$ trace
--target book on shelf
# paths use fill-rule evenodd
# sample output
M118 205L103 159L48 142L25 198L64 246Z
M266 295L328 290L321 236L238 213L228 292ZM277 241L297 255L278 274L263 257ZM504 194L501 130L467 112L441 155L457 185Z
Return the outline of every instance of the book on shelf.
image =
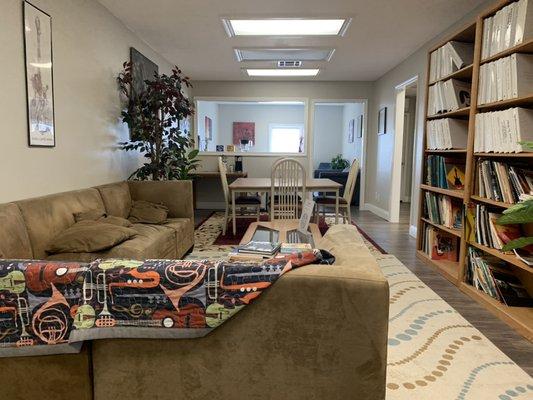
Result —
M310 243L283 243L281 244L280 253L283 254L290 254L313 250L312 249L312 247Z
M238 253L253 254L268 256L274 255L280 248L281 244L274 242L251 241L246 244L238 246L237 251Z
M485 254L469 246L468 262L466 273L466 282L477 289L482 291L493 298L509 306L533 307L533 299L519 278L512 274L506 263L496 257Z
M458 259L458 242L457 237L448 233L426 224L424 227L424 234L422 242L422 251L427 254L430 259L435 260L443 260L456 262Z
M524 42L530 39L533 35L533 6L530 0L521 0L513 2L499 10L493 15L484 19L483 23L482 46L482 59L485 59Z
M454 41L450 41L431 53L430 58L430 82L433 82L446 76L469 65L473 62L474 47L473 43Z
M463 208L461 202L448 196L429 192L425 192L425 217L433 223L453 229L461 229L463 225Z
M487 198L496 201L511 204L517 203L522 197L533 195L533 173L527 164L510 164L505 162L487 159L479 159L476 170L476 179L474 188L474 192L480 197Z
M515 107L500 111L477 113L475 119L475 127L474 152L515 153L522 152L527 150L520 142L533 140L533 110L519 107Z
M471 82L465 82L455 79L450 79L445 81L435 83L429 87L428 106L428 115L433 116L442 113L454 111L466 107L470 107L470 102Z
M489 63L481 65L478 93L478 104L483 104L507 100L531 95L533 92L533 55L527 54L519 54L515 53L507 57L501 58Z
M435 150L436 149L464 149L467 147L468 129L468 122L469 121L451 118L445 118L441 119L431 120L427 122L426 140L427 144L427 149Z
M426 182L428 185L445 189L458 190L463 190L465 182L465 161L458 158L446 157L438 155L429 155L427 158L427 167Z

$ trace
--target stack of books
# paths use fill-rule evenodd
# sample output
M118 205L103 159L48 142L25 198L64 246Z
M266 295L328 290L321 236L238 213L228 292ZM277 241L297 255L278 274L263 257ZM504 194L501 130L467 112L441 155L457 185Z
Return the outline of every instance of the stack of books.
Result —
M527 165L521 166L513 165L503 162L484 159L480 159L478 162L476 185L475 190L478 196L501 202L512 204L516 203L522 198L533 195L533 173L529 169Z
M483 104L512 99L533 94L533 55L527 54L519 54L515 53L507 57L501 58L493 62L481 65L480 70L480 81L478 92L478 104Z
M456 71L472 64L473 60L474 47L473 43L467 43L454 41L450 41L430 54L430 82L436 81L451 74Z
M448 228L461 229L463 225L463 209L462 204L458 201L454 201L451 197L444 195L436 194L429 192L425 192L425 214L427 219L434 223L448 227Z
M501 250L505 244L521 236L521 231L519 225L498 225L496 222L501 215L502 214L489 211L485 205L477 204L475 206L475 215L474 219L475 223L475 239L477 243L495 249Z
M311 244L307 243L282 243L281 246L280 250L280 254L290 254L313 250Z
M465 182L465 161L457 158L447 158L437 155L429 155L427 158L427 166L426 183L431 186L445 189L458 190L463 190Z
M493 16L486 18L483 22L482 53L482 59L485 59L507 49L520 44L526 41L533 36L533 14L532 5L528 4L530 0L519 0L518 2L514 2L496 12Z
M450 79L443 82L438 82L429 87L428 110L428 115L431 116L436 115L440 113L453 111L470 106L470 99L471 83L460 81L456 79Z
M427 149L464 149L467 147L468 127L468 122L469 121L449 118L442 118L444 119L431 120L427 122Z
M466 277L467 283L482 291L493 298L509 306L516 306L529 307L533 306L533 300L518 277L510 273L507 264L498 258L483 254L469 247L468 268L467 266Z
M255 241L251 241L246 244L238 246L237 251L238 253L258 255L268 257L272 256L280 250L281 244L279 243Z
M458 259L458 241L456 237L448 233L428 225L424 225L424 234L422 242L422 250L427 254L430 259L450 261L456 262Z
M533 140L533 110L517 107L513 107L502 111L498 111L476 114L475 129L474 152L513 153L521 152L526 150L519 142Z

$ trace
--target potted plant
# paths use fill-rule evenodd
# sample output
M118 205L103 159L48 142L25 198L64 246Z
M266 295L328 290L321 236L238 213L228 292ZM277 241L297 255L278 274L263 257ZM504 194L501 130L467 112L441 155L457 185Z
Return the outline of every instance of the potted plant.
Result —
M174 180L189 179L190 172L196 169L199 163L198 157L198 150L194 148L194 140L188 131L182 131L183 121L194 113L193 106L190 100L184 94L182 89L192 87L188 77L183 76L181 71L175 66L170 75L162 74L155 74L152 80L145 80L145 90L140 93L133 94L132 86L133 82L132 65L129 61L123 64L124 69L117 78L120 90L127 102L127 107L121 113L122 121L128 125L130 132L130 141L118 143L124 151L139 151L147 160L142 166L132 173L129 179L138 180Z
M331 169L339 170L343 170L349 166L349 162L345 159L343 159L341 154L336 155L331 161Z

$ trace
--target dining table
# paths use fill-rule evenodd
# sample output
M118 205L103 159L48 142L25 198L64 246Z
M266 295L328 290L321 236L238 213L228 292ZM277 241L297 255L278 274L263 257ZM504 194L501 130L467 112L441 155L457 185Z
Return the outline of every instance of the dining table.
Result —
M256 193L268 193L271 191L272 183L271 178L257 178L241 177L232 182L229 186L231 196L232 216L232 222L233 234L236 235L236 203L235 201L237 193L247 193L251 192ZM335 193L335 224L338 224L339 206L339 192L343 185L328 178L307 178L305 185L306 191L313 192L331 192Z

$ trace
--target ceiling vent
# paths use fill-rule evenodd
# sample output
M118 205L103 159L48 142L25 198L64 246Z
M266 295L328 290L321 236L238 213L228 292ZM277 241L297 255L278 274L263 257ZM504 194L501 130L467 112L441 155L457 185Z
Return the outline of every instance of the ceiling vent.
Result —
M288 60L280 60L282 61L278 61L278 67L281 68L290 68L301 67L302 65L302 61Z

